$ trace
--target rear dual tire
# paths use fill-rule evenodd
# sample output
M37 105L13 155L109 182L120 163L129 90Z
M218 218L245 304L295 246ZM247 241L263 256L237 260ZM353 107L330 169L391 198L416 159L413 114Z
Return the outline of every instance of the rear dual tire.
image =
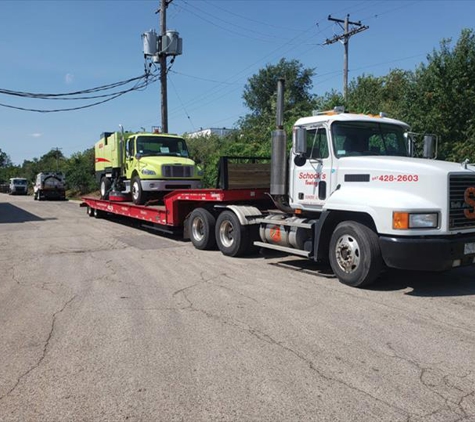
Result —
M224 255L234 257L244 256L256 252L258 248L253 245L254 240L258 239L258 225L242 225L238 217L233 211L225 210L217 218L215 231L216 241L219 249Z
M203 208L198 208L193 210L189 218L188 223L189 224L188 228L190 239L195 248L202 250L206 250L215 249L216 245L215 230L216 220L213 214L212 214L207 210Z
M217 218L209 211L203 208L198 208L192 211L188 220L188 230L191 242L197 249L204 250L208 250L218 248L224 255L234 257L242 256L256 251L258 249L253 246L253 241L258 239L258 225L242 225L237 216L233 211L227 210L221 212Z

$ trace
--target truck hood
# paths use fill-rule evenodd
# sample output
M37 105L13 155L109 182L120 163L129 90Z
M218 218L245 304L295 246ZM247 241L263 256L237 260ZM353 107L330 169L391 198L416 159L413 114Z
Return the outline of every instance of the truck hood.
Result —
M365 212L371 215L376 224L379 233L399 235L405 235L409 233L392 230L392 217L393 211L415 212L436 212L440 214L439 228L432 231L426 230L417 231L411 230L412 235L438 234L449 231L449 206L452 213L464 207L464 193L467 187L475 186L475 166L435 160L417 159L406 157L392 157L372 156L364 157L342 157L336 161L332 170L332 191L325 204L324 209L349 210ZM455 191L451 187L451 179L458 186Z
M344 171L364 173L370 173L374 171L380 173L402 173L406 174L413 173L418 173L430 175L446 175L452 172L464 172L471 173L475 172L475 165L469 164L466 170L462 164L437 160L418 159L407 157L370 156L366 157L343 157L338 160L338 165L339 169Z
M188 158L177 156L148 156L140 158L139 162L141 166L150 166L159 167L163 165L182 165L193 166L195 165L194 161Z

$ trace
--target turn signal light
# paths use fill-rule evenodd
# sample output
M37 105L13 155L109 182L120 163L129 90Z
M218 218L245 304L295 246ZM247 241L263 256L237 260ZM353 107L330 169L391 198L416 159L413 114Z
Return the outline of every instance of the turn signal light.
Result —
M409 213L401 212L394 212L393 215L393 229L396 230L405 230L409 228Z

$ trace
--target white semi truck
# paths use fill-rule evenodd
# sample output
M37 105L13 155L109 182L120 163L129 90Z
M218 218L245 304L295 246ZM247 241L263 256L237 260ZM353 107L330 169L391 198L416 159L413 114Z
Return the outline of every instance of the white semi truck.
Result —
M9 194L12 195L27 195L28 193L28 180L25 178L16 177L14 178L10 178L9 181Z
M413 158L414 140L406 123L380 115L363 115L334 110L299 119L294 125L291 152L287 151L286 135L282 125L283 107L283 81L278 88L277 129L273 132L269 195L274 206L270 208L262 199L262 190L227 191L223 190L198 190L188 193L178 191L165 196L165 206L159 209L118 205L85 197L90 215L120 214L149 221L162 230L182 229L198 249L212 249L216 244L223 254L230 256L245 255L258 247L272 249L329 264L340 281L350 286L359 287L372 283L385 267L409 270L441 271L475 263L475 166L465 162L460 164L432 159L436 148L435 136L426 136L424 140L425 158Z

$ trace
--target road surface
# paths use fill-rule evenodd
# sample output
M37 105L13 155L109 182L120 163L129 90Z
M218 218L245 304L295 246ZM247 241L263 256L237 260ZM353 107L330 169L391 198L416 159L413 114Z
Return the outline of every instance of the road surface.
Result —
M88 217L77 202L37 202L33 198L0 194L0 421L18 421L367 421L475 421L475 268L465 268L438 275L398 272L386 273L378 283L365 291L347 287L303 259L269 254L243 259L224 257L220 252L195 250L190 242L164 237L115 222Z

